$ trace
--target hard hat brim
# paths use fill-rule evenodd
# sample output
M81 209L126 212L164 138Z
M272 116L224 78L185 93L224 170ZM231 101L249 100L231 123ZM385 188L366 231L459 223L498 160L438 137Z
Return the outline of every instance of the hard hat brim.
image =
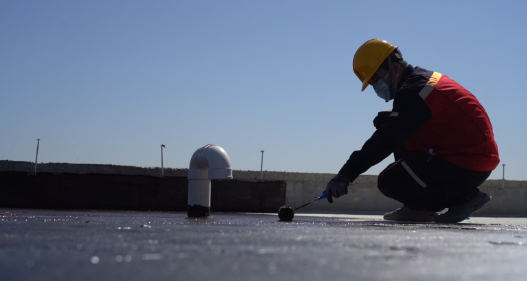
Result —
M369 84L369 80L372 78L370 77L371 78L366 78L363 82L362 86L362 90L360 91L363 91L367 88Z

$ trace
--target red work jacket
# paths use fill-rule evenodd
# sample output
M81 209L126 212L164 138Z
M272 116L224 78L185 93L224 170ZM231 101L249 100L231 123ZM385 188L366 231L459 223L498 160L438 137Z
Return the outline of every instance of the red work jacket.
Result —
M426 84L418 94L422 99L431 112L431 118L408 139L404 144L407 149L411 151L417 150L439 155L445 160L466 169L478 171L490 171L496 168L500 161L491 123L485 110L474 95L450 78L437 72L433 72Z
M444 75L418 67L408 66L403 73L393 104L392 112L381 127L366 141L361 149L353 152L348 160L339 172L340 175L345 175L352 181L358 176L393 153L399 146L403 145L410 151L423 151L440 156L445 160L464 169L486 172L491 171L499 164L498 148L494 138L491 122L486 112L475 96L456 82Z

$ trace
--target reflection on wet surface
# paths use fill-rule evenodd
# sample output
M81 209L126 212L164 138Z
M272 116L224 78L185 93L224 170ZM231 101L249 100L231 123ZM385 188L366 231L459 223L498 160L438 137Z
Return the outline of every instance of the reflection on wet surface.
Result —
M476 219L458 224L441 224L381 221L379 216L322 215L297 214L292 222L281 222L276 214L253 214L215 213L207 218L187 218L186 213L164 212L24 210L0 210L0 273L4 273L4 280L14 279L119 280L330 280L338 279L349 280L424 280L499 280L524 279L527 274L522 262L527 259L526 239L527 235L527 224L508 224L503 219L497 223L475 223Z

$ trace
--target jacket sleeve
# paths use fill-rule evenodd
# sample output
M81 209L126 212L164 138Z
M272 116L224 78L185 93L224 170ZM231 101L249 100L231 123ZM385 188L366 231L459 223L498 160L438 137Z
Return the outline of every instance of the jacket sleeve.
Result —
M401 145L431 118L431 111L421 98L417 95L418 91L412 91L412 89L408 89L400 92L394 102L394 107L391 114L380 129L376 130L372 136L366 141L361 149L353 152L338 174L346 176L350 179L350 182L354 181L358 176L366 171L371 167L377 164L394 152L397 147Z

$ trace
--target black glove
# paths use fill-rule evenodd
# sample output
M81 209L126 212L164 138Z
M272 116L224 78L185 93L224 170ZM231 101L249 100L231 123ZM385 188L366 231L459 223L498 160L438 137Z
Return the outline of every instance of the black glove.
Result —
M380 113L379 111L377 117L374 118L373 123L374 127L377 129L378 129L383 126L384 123L389 116L392 112L393 111L381 111Z
M348 193L347 186L348 186L350 181L348 177L341 175L337 175L337 176L330 180L327 185L325 192L326 195L329 203L333 203L333 197L338 198Z

